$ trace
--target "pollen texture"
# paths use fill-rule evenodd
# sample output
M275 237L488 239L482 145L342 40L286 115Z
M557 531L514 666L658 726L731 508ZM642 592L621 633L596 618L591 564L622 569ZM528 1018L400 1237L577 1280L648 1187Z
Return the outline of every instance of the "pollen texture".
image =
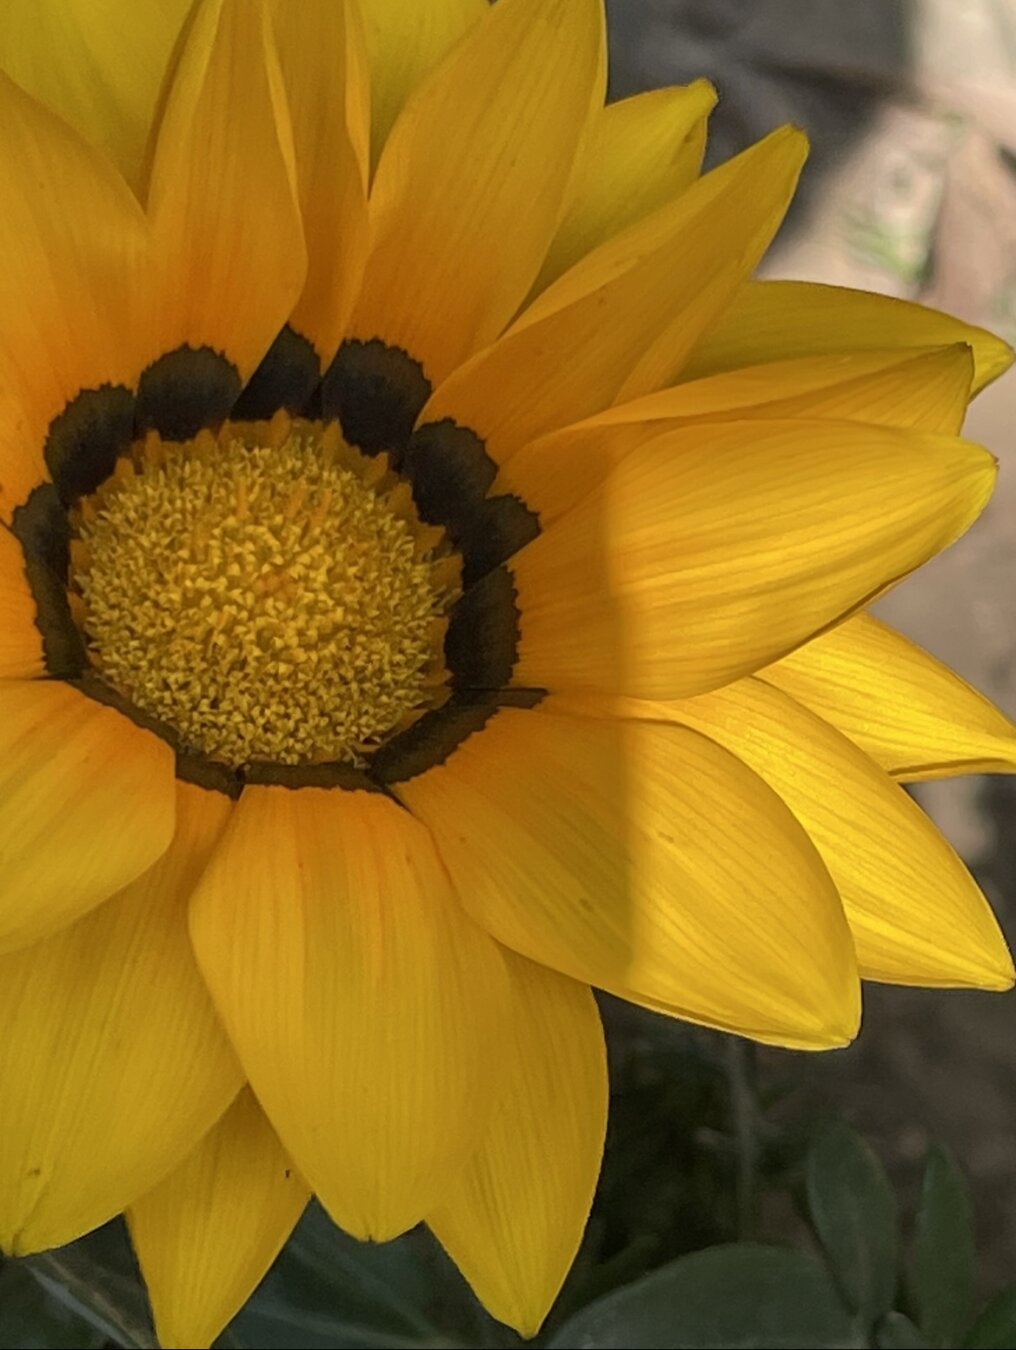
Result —
M342 443L337 428L278 416L270 423L230 424L185 443L167 443L152 434L120 461L114 475L76 512L71 591L91 659L104 681L142 712L173 728L183 748L236 767L257 760L292 765L337 761L362 766L375 747L447 696L443 646L447 611L458 592L459 562L440 529L420 524L407 485L390 472L385 455L369 459Z

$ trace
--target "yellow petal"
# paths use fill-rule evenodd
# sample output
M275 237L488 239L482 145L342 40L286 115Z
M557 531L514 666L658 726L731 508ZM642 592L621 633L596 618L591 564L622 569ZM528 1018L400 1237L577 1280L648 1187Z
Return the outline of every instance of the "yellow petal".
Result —
M159 1343L166 1350L176 1347L208 1347L253 1292L289 1236L309 1197L309 1190L294 1169L250 1090L245 1088L226 1113L167 1178L131 1205L128 1215L131 1236L152 1305Z
M699 180L674 202L658 210L599 247L542 293L495 345L482 352L438 388L421 415L423 421L451 417L483 437L488 451L499 464L536 436L673 382L700 333L715 320L766 249L789 203L807 148L802 134L785 127Z
M241 1085L239 1069L203 987L188 941L186 901L222 826L230 802L219 794L179 785L176 835L165 857L135 883L68 928L25 951L0 957L0 1083L0 1245L18 1255L71 1241L124 1209L179 1163L224 1110ZM122 810L116 825L127 836L133 824Z
M284 89L268 18L262 6L243 0L199 0L158 127L148 204L161 271L153 321L163 352L187 344L194 348L205 346L224 355L245 382L291 312L302 291L306 272L306 255L296 189L293 143Z
M777 792L807 831L836 883L853 933L861 977L907 984L1007 988L1014 982L1012 961L990 908L958 856L912 799L848 739L788 695L757 680L744 680L718 691L670 705L646 705L646 716L669 716L709 736L738 756Z
M651 438L621 461L598 487L511 559L521 619L516 683L559 690L581 688L653 698L685 696L718 686L767 664L843 618L955 540L979 514L994 484L995 462L983 449L956 439L849 422L770 421L699 424Z
M538 710L504 708L437 766L392 788L431 829L463 904L504 945L575 978L636 999L654 1001L693 1021L797 1046L839 1044L853 1036L859 1012L858 986L851 939L834 887L812 844L777 795L732 755L698 734L678 727L558 715L561 707L550 699Z
M289 320L292 328L312 342L324 366L330 361L341 339L360 280L366 245L367 209L365 152L368 138L365 60L358 27L347 4L330 0L271 0L274 31L292 122L301 211L306 237L308 267L304 289Z
M9 951L61 928L135 879L163 854L172 839L174 823L174 755L168 744L64 683L9 681L0 686L0 951Z
M35 623L36 606L25 575L21 545L5 527L0 526L0 678L31 678L44 672L44 661L41 635Z
M794 418L843 420L956 434L962 425L970 390L972 360L968 346L959 343L950 347L807 357L753 366L681 384L605 410L590 418L527 443L502 468L494 491L517 493L546 524L576 503L614 465L647 437L690 423Z
M6 0L0 8L0 66L24 88L68 122L88 142L113 161L137 195L142 197L147 142L156 102L174 44L191 5L191 0L149 0L143 4L125 4L120 0Z
M607 1116L608 1088L605 1048L597 1008L589 988L511 954L508 967L512 984L510 1032L499 1066L501 1086L493 1118L477 1151L427 1221L489 1312L527 1337L535 1335L558 1293L578 1248L592 1201L600 1167Z
M894 777L907 781L945 777L962 773L1008 772L1016 768L1016 726L987 699L930 654L869 614L859 614L758 673L761 679L781 689L840 730Z
M599 0L501 0L410 100L392 131L379 164L371 195L371 250L352 324L352 335L401 347L420 363L430 381L440 380L474 351L494 339L520 305L535 278L558 222L578 145L592 109L601 59L603 14Z
M409 97L426 79L454 44L472 27L489 13L488 0L429 0L425 3L408 4L403 0L370 0L363 7L370 66L372 129L372 162L376 163L394 122Z
M973 374L973 356L965 342L942 347L885 349L800 357L749 366L683 383L605 411L588 423L603 426L637 422L766 416L855 420L871 424L928 430L950 435L959 433L969 399Z
M896 346L907 348L964 342L972 348L975 364L974 393L1000 375L1012 364L1013 353L1006 343L985 330L935 310L902 299L809 282L767 281L748 283L723 318L697 347L684 371L684 378L698 378L715 372L797 356L829 354Z
M148 355L137 325L147 257L147 232L141 208L112 165L83 142L62 121L0 74L0 180L7 186L0 221L0 254L4 261L0 285L0 512L8 522L12 511L47 474L44 446L50 423L82 389L120 383L132 385Z
M652 90L612 103L597 114L581 157L569 207L551 245L534 290L541 291L593 248L669 201L691 185L699 173L705 144L707 116L716 102L716 92L706 80L698 80L689 85Z
M474 1147L485 1124L493 1062L506 995L503 969L496 947L461 914L425 829L382 793L255 786L244 791L227 836L197 891L192 912L192 931L201 967L258 1098L298 1167L338 1224L358 1237L384 1239L402 1232L430 1210Z

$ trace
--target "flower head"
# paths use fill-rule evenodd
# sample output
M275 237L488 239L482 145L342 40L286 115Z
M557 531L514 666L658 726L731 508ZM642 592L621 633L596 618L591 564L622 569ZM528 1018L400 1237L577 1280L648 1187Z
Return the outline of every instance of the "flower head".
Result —
M601 0L265 0L92 5L33 0L0 13L0 254L0 712L0 1242L17 1254L65 1242L126 1209L165 1345L208 1343L256 1285L312 1192L353 1235L382 1240L427 1221L493 1313L532 1334L573 1258L596 1182L606 1113L605 1063L592 985L673 1015L780 1044L817 1048L849 1041L859 1021L859 979L1006 988L1013 968L985 900L898 781L1016 764L1015 729L957 677L863 611L870 600L961 535L988 500L995 462L957 435L970 394L1009 364L1005 346L984 332L912 305L825 287L747 280L780 223L804 158L804 136L787 127L700 177L710 87L659 90L604 109Z

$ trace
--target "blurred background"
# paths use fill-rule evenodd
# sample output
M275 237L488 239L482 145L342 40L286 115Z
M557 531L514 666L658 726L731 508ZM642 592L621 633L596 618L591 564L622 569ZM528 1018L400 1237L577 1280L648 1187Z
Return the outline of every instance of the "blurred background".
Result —
M764 268L765 275L855 286L937 305L1016 342L1016 0L607 0L611 41L611 97L706 75L721 93L710 132L710 162L724 159L785 120L803 125L813 144L800 198ZM817 1056L764 1052L758 1066L761 1092L780 1095L775 1117L784 1120L835 1109L863 1131L890 1169L904 1203L915 1200L919 1168L930 1138L942 1139L954 1150L972 1183L982 1279L993 1288L1016 1270L1016 996L868 987L861 1039L848 1050ZM880 603L879 612L1016 714L1016 373L1012 370L974 403L966 433L992 450L1002 463L998 493L971 534ZM973 777L919 787L921 801L978 876L1016 947L1016 779ZM631 1035L650 1034L627 1023L613 1034L623 1048Z

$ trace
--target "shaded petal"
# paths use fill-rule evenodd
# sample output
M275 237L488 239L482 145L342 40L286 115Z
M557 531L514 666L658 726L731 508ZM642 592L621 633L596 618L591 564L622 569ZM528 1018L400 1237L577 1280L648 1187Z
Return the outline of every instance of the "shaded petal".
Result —
M600 0L501 0L408 102L385 147L371 193L371 250L352 324L352 335L401 347L421 363L429 380L436 381L500 332L530 289L558 223L579 142L597 96L603 38Z
M781 689L840 730L894 777L906 781L945 777L963 773L1008 772L1016 769L1016 725L962 678L917 645L869 614L860 614L811 641L782 660L758 672L761 679Z
M393 788L431 830L466 909L504 945L575 978L639 1000L651 1000L690 1020L786 1044L810 1046L842 1043L854 1034L859 1011L858 986L850 935L832 881L803 830L777 795L731 754L686 728L560 715L567 707L550 698L536 710L503 708L478 732L459 745L443 763Z
M6 0L0 8L0 66L24 88L70 124L89 143L113 161L138 197L142 198L149 131L170 56L191 5L191 0L148 0L145 4L99 3L95 0Z
M423 421L449 417L472 428L484 439L488 452L500 464L531 438L672 382L698 337L717 317L765 251L789 203L807 150L804 136L793 128L783 128L699 180L675 201L651 214L591 253L537 298L495 345L482 352L438 388L421 415Z
M0 180L9 185L0 219L0 392L0 512L5 520L47 474L43 450L50 422L81 389L120 383L132 385L149 354L138 324L147 255L147 230L141 208L112 165L53 114L0 73Z
M862 351L800 357L749 366L682 383L607 410L587 423L602 426L649 421L729 418L739 420L747 416L790 417L854 420L872 424L959 434L969 400L974 370L972 351L966 343L955 343L949 346Z
M330 361L341 339L360 280L367 242L366 158L369 110L362 36L348 4L331 0L272 0L274 31L292 121L301 211L306 237L308 268L303 291L290 318L290 325L313 343L324 367Z
M429 0L425 3L406 4L404 0L370 0L363 8L370 67L372 162L376 164L391 129L408 98L426 79L456 42L472 27L489 13L488 0Z
M173 1172L156 1187L131 1205L128 1216L131 1235L146 1284L160 1344L163 1348L209 1346L253 1292L289 1236L309 1198L308 1188L297 1174L250 1090L245 1088L222 1117Z
M168 743L64 683L11 681L0 684L0 934L0 951L9 951L56 931L134 880L157 861L169 845L174 829L174 757Z
M510 1032L499 1066L501 1088L494 1114L480 1147L427 1221L489 1312L527 1337L535 1334L557 1295L578 1249L594 1194L601 1161L607 1114L608 1088L605 1048L596 1004L588 988L511 953L508 965L513 991Z
M953 985L1006 989L1014 982L1012 961L990 907L958 856L913 800L849 740L783 692L755 680L745 680L718 691L670 705L645 705L644 716L669 716L708 735L738 756L780 795L804 827L822 857L838 889L852 930L861 977L906 984Z
M265 8L244 0L199 0L159 124L149 195L149 210L161 268L153 321L163 352L184 344L225 354L245 382L291 312L302 291L306 272L306 253L297 197L293 146L286 99Z
M689 85L650 90L608 105L595 118L577 168L577 180L564 218L552 242L535 288L538 293L595 247L680 194L698 177L705 145L707 118L716 101L716 91L706 80L698 80Z
M307 788L255 787L245 790L224 840L194 897L191 929L202 969L258 1098L303 1175L339 1224L358 1237L387 1238L405 1230L432 1209L483 1133L506 992L497 948L461 914L426 830L384 794Z
M494 490L515 492L548 523L579 500L617 463L649 436L690 423L792 418L842 420L955 434L961 428L969 396L973 368L970 350L964 343L948 347L805 357L748 367L671 387L603 411L579 423L548 434L522 447L502 468Z
M242 1083L239 1068L217 1020L192 957L187 932L186 901L229 812L229 800L219 794L179 784L176 835L166 855L143 877L70 927L27 950L0 958L0 1084L0 1245L17 1255L65 1243L112 1217L161 1180L190 1151L228 1105ZM128 834L131 822L122 816L119 827Z
M35 623L36 607L24 570L22 549L18 541L6 528L0 526L0 678L30 678L42 673L45 668L41 635Z
M770 421L701 424L653 437L615 466L602 484L511 559L521 619L515 681L522 686L629 693L644 697L679 697L711 689L767 664L849 614L955 540L976 518L992 491L996 465L987 451L958 439L849 422Z
M974 393L1004 372L1013 362L1011 347L988 331L913 302L853 289L809 282L765 281L746 284L723 318L700 343L684 371L685 378L700 378L707 374L790 357L838 353L895 345L906 348L964 342L971 347L975 362Z

